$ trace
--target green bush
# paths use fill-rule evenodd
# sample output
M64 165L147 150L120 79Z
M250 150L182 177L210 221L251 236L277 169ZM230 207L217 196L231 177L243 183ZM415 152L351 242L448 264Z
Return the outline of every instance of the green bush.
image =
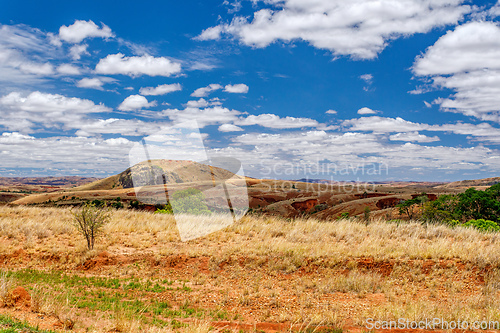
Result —
M484 191L480 191L473 188L469 188L463 193L455 195L451 194L446 195L442 195L435 201L424 203L422 212L422 218L427 221L441 221L453 225L452 221L457 220L463 222L480 219L489 220L495 222L500 222L500 183L492 186Z
M171 206L170 203L167 203L167 204L161 207L158 207L155 212L155 213L160 214L173 214L173 211Z
M111 203L111 207L116 209L120 209L124 207L123 202L122 204L121 199L122 198L118 197Z
M476 220L471 220L466 223L463 224L464 227L472 227L485 232L493 232L500 231L500 227L496 222L489 220L482 219L478 219Z
M369 207L365 207L364 212L364 221L367 222L370 220L370 215L371 211Z
M339 220L342 219L348 219L350 216L351 215L347 212L343 212L343 214L342 212L338 218Z
M105 205L105 201L99 200L100 199L96 199L92 201L91 204L92 205L96 207L104 207Z
M490 189L483 191L479 191L473 188L469 188L463 193L459 194L459 199L456 207L457 213L463 216L463 218L467 220L472 219L486 219L496 221L498 220L500 213L500 202L491 194L496 191Z
M400 209L399 210L400 215L406 214L409 219L412 219L416 217L418 213L418 208L426 203L428 199L427 194L423 193L421 195L415 198L408 200L406 200L396 206Z
M175 213L178 214L207 215L210 215L211 213L205 201L205 198L203 194L200 190L192 188L187 189L178 191L173 194L171 200L171 204Z

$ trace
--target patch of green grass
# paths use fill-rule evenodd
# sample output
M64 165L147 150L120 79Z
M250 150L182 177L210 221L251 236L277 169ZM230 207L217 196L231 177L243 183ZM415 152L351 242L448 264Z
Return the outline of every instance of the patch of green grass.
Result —
M45 272L32 269L24 269L18 271L7 273L13 278L24 283L35 284L45 283L51 285L56 285L63 284L66 288L71 287L82 287L84 286L89 287L102 288L117 289L121 287L119 279L113 278L89 277L84 277L76 275L66 275L65 273L58 271Z
M18 320L14 319L1 315L0 316L0 333L52 333L53 331L40 330L30 325L26 322L22 322Z
M171 325L173 329L177 329L188 326L187 324L184 324L174 319L174 320L171 321Z
M122 278L88 277L76 275L71 275L58 271L47 271L31 269L7 272L7 275L31 290L35 285L50 290L51 297L59 303L65 303L72 308L85 310L90 313L114 313L118 307L125 316L139 318L143 322L147 322L156 326L168 326L177 327L175 319L186 318L196 318L200 319L211 318L218 320L228 320L233 317L223 310L213 311L191 307L187 301L178 308L174 308L166 301L157 301L155 297L151 297L151 293L161 293L167 291L174 293L192 292L191 288L185 284L189 281L183 280L176 281L155 279ZM171 286L175 283L181 283L183 285Z
M210 311L210 316L215 320L230 320L230 316L229 313L224 310L219 310L215 311Z

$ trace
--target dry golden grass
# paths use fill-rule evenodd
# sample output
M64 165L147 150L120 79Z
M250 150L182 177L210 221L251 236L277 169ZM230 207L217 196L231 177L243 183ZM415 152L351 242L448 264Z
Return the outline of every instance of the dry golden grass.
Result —
M239 309L242 317L257 321L285 322L309 325L328 325L339 327L346 323L362 325L364 319L391 320L399 318L418 320L437 317L452 320L500 319L500 272L500 234L414 222L404 223L390 223L377 219L366 225L364 221L348 220L325 222L310 219L287 220L274 217L247 216L237 223L204 237L181 243L174 216L126 210L116 210L93 251L87 251L85 242L71 226L71 214L68 209L0 206L0 254L11 254L21 248L34 258L28 265L37 266L37 255L55 255L58 259L53 264L53 268L71 270L105 250L114 255L149 256L155 264L130 265L104 270L98 274L117 277L126 276L146 278L163 274L180 274L191 281L187 284L195 291L188 296L178 295L168 300L174 304L225 309ZM41 289L32 291L32 307L43 313L51 313L65 320L65 314L73 321L74 309L51 303ZM118 312L114 317L114 330L122 332L137 332L157 329L143 326L137 319L120 316ZM181 256L200 259L180 273L171 273L160 264L166 257ZM210 332L210 321L200 321L179 330L187 332ZM359 264L368 258L372 264L391 264L388 271L373 270ZM10 282L0 277L0 303L2 292ZM200 269L201 259L206 259L207 271ZM65 310L57 315L55 307ZM192 217L193 226L200 218ZM157 331L170 331L166 328Z
M6 273L2 271L0 271L0 307L8 307L13 305L13 301L11 293L11 289L13 288L13 283L12 279L8 277Z
M274 217L245 217L239 222L208 236L187 242L181 242L173 215L123 210L113 211L112 220L104 227L104 236L96 242L97 251L114 246L123 246L132 250L151 251L164 255L184 253L190 256L211 256L218 262L226 261L232 256L265 256L280 257L280 261L273 261L273 269L291 272L300 267L306 258L313 260L327 260L331 264L352 258L369 257L379 261L394 259L433 259L438 260L457 259L483 266L500 264L500 233L484 233L471 229L457 228L453 229L442 225L430 225L413 222L399 224L376 220L366 226L362 221L350 220L341 220L333 222L323 222L311 219L301 219L290 221ZM5 207L0 207L0 236L12 241L0 248L0 252L7 252L15 246L21 245L27 250L46 252L55 252L79 254L85 260L86 251L82 240L70 223L72 217L69 209L29 207ZM67 247L55 247L51 244L62 239L67 240ZM198 222L197 217L193 217L193 225Z

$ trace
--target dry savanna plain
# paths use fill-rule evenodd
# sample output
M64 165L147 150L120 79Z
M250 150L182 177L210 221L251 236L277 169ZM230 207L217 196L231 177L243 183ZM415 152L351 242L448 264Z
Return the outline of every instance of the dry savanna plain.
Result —
M500 321L500 233L406 219L400 216L394 203L419 193L458 193L471 184L381 184L367 189L345 192L332 185L328 192L304 183L287 184L247 178L251 210L238 222L204 237L182 243L173 214L157 214L147 206L131 208L134 197L117 177L77 187L68 187L10 184L4 186L5 203L0 206L0 332L74 331L79 332L356 332L383 331L367 328L367 320L389 321L403 318L414 321L438 318L448 321ZM112 209L110 217L92 251L72 224L73 212L84 199L120 200L124 208ZM200 216L191 216L195 226Z

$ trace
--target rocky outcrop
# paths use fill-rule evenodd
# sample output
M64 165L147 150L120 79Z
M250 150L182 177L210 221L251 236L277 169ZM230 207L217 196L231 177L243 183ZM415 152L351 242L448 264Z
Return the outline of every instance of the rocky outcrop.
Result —
M383 209L392 208L394 207L403 201L405 201L403 199L395 197L391 197L387 198L384 198L377 201L376 205L378 209Z
M319 201L316 199L309 199L302 201L298 201L291 203L292 207L300 211L308 211L312 210L315 206L319 204Z

